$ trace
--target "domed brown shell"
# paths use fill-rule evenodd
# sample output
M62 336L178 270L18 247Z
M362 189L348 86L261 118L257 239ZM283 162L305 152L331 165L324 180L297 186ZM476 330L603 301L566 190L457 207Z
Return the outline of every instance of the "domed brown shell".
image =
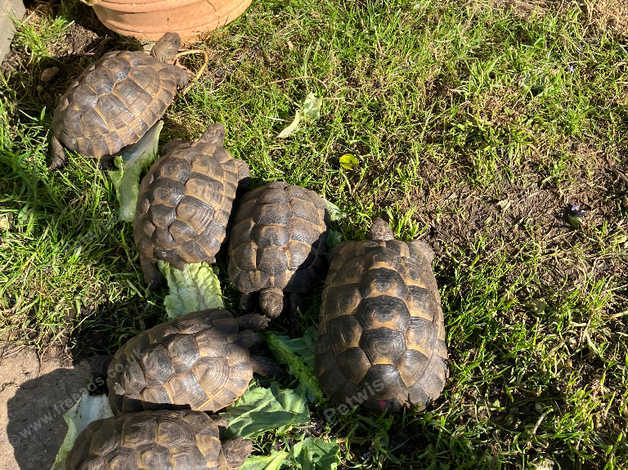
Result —
M120 469L129 470L141 469L166 470L230 469L220 440L218 427L206 413L187 410L175 411L160 410L131 413L116 417L95 421L88 425L79 435L66 461L66 470L116 470ZM246 453L244 445L241 450Z
M136 142L159 120L173 100L177 90L177 81L181 71L174 65L162 62L142 51L116 51L105 54L98 62L87 69L68 89L61 97L54 113L52 128L55 135L67 148L90 157L99 157L116 154L123 148Z
M443 317L437 285L431 267L431 250L420 241L407 243L395 240L381 241L346 241L335 249L322 297L319 321L319 340L317 345L315 369L323 389L335 402L344 402L350 407L361 404L375 409L417 406L423 409L428 402L437 398L443 389L448 372L446 364L447 354Z
M252 367L248 350L239 344L239 324L229 311L219 309L191 313L158 325L132 338L117 351L108 368L107 381L112 407L116 411L133 411L139 407L156 408L155 404L166 405L189 405L192 410L217 411L229 405L244 393L252 377Z
M228 270L230 278L240 292L247 294L267 288L277 288L292 292L308 292L319 275L326 229L326 204L316 193L307 189L282 182L273 182L244 194L236 213L229 243L229 263Z
M234 160L223 145L225 132L223 124L212 125L195 143L171 145L162 158L155 162L142 180L139 191L134 229L135 242L139 250L146 279L149 283L152 277L146 264L161 260L168 262L182 270L185 263L213 262L226 236L226 229L239 181L248 176L248 166L241 160Z

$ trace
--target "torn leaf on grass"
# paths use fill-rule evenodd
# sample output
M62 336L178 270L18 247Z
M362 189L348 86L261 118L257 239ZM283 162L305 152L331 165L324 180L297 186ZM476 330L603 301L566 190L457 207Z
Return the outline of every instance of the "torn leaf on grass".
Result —
M331 221L337 221L345 217L346 217L346 213L343 212L338 206L331 202L327 200L324 201L326 202L328 207L327 211Z
M295 116L293 120L290 125L289 125L280 132L277 137L280 138L286 138L292 135L298 128L302 115L301 111L299 109L295 115Z
M312 121L316 120L320 118L320 112L322 104L322 97L320 98L316 97L314 93L310 92L305 99L303 105L302 109L303 117L307 119Z
M267 431L274 430L279 434L284 433L293 426L309 422L310 418L309 411L306 405L305 393L290 389L280 390L277 384L273 384L270 389L255 385L248 389L245 394L226 410L223 415L228 421L227 429L235 435L246 438L255 437Z
M127 148L114 158L114 163L118 170L108 170L109 176L115 188L118 201L120 206L119 219L126 222L132 222L135 216L140 177L142 172L151 165L156 158L158 150L158 145L160 133L163 126L163 121L159 121L135 144Z
M219 279L210 265L205 263L186 264L182 271L168 263L159 261L158 266L168 283L169 293L164 300L164 304L169 319L175 318L191 312L215 308L225 308Z
M314 93L310 92L305 99L300 109L296 112L292 122L278 134L277 138L287 138L296 132L302 120L313 121L319 119L322 102L322 98L317 98Z
M77 437L91 422L102 419L108 418L113 416L107 396L103 395L92 396L87 392L83 392L78 401L63 416L68 428L65 438L60 448L53 464L50 470L61 470L65 469L65 462L68 455L73 447Z

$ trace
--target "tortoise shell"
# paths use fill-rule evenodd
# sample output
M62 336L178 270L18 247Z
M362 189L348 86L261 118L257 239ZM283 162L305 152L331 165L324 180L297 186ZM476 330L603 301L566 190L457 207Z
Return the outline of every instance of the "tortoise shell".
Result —
M191 313L158 325L133 337L116 352L108 368L107 381L111 406L116 412L133 411L145 408L161 408L165 405L189 406L192 410L217 411L231 404L245 392L252 377L253 370L248 349L239 343L240 333L238 322L229 311L214 309Z
M101 157L116 154L123 148L136 142L159 120L175 97L182 69L171 64L162 62L142 51L114 51L106 54L96 63L87 69L78 80L74 81L61 97L55 110L52 125L54 134L66 148L91 157Z
M291 292L308 292L320 277L321 270L325 265L322 255L325 247L324 241L326 230L326 203L314 192L307 189L282 182L274 182L250 191L244 195L236 212L229 242L229 260L228 271L230 279L241 293L248 294L266 289L276 289Z
M218 426L204 413L187 410L175 411L161 410L133 413L92 422L79 435L66 461L66 470L107 470L122 469L127 470L144 469L177 470L216 469L224 470L238 468L251 451L250 441L238 439L238 456L229 456L220 439Z
M170 145L163 157L156 161L142 180L139 191L134 229L135 242L139 250L146 281L151 283L156 259L165 261L182 270L185 263L213 262L226 236L226 229L239 181L249 175L248 166L241 160L234 160L223 145L225 132L223 124L212 125L195 143L177 143Z
M436 399L442 391L448 372L446 364L447 354L443 317L437 285L431 268L432 250L421 241L406 242L394 240L391 232L388 240L349 241L338 245L334 251L322 298L319 322L319 339L317 344L315 368L323 389L335 402L343 402L350 406L361 404L371 408L425 407L429 401Z

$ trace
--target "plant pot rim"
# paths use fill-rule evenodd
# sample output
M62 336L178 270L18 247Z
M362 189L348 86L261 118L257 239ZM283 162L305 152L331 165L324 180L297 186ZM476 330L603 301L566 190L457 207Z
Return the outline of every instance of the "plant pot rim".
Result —
M146 12L164 10L169 10L175 8L183 7L188 5L200 3L201 0L88 0L85 2L92 6L100 7L121 12L126 12L130 13L137 12ZM204 0L208 3L211 4L211 0Z

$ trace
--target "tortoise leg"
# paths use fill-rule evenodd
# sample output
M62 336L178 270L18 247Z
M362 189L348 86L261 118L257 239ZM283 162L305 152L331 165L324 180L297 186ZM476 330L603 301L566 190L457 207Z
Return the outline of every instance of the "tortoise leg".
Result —
M140 255L140 262L141 268L143 272L145 282L148 284L151 289L156 289L160 287L165 283L165 279L157 267L156 263Z
M249 329L256 331L265 330L270 322L269 318L264 315L256 314L246 314L237 318L238 324L241 330Z
M241 310L245 312L253 310L254 308L255 293L250 293L248 294L241 294L239 305L240 309Z
M258 355L250 355L250 361L253 372L264 377L275 377L280 375L283 373L283 369L275 362L271 359L267 357Z
M221 145L224 143L225 133L225 128L224 124L220 123L216 123L209 126L205 132L199 137L198 141L205 143L213 143L217 145Z
M222 434L227 427L228 425L228 421L224 416L220 415L209 415L209 417L213 422L215 425L219 427L219 430L221 434Z
M240 468L251 453L253 449L252 443L250 440L237 437L233 439L222 442L222 456L225 460L226 465L223 469L219 462L219 470L236 470ZM219 461L222 460L219 456Z
M50 141L50 147L49 149L51 160L49 167L50 170L54 170L62 168L65 164L66 159L65 154L65 150L58 138L53 134Z
M246 192L249 188L251 178L250 175L250 171L247 163L239 159L235 159L236 167L238 171L238 185L237 189L238 193Z
M237 344L244 348L248 350L256 346L261 345L265 343L265 338L261 333L248 329L240 331L238 337Z
M185 87L195 75L192 72L182 66L178 66L172 65L174 71L176 83L177 83L177 87L181 89Z
M190 146L190 144L186 142L181 139L173 139L167 143L161 148L161 152L159 152L159 155L165 155L172 152L176 150L183 149Z
M240 159L235 159L237 170L238 168L238 179L241 181L246 179L250 177L250 170L246 162Z

